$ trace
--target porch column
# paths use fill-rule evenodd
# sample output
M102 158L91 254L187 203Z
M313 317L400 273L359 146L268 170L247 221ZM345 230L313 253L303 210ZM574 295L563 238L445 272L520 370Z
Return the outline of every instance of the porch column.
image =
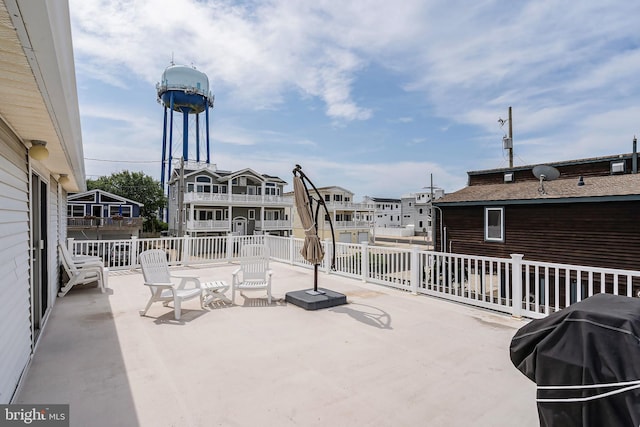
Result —
M261 206L260 209L260 214L261 228L264 234L265 228L265 222L264 224L265 218L265 210L264 206ZM264 195L263 196L264 198Z

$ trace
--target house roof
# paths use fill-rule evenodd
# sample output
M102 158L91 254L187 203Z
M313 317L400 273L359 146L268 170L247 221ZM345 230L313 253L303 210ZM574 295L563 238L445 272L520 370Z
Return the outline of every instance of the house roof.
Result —
M275 182L285 184L287 183L278 177L265 174L260 174L250 168L245 168L237 171L215 170L203 168L195 169L193 168L185 169L185 177L195 175L208 174L217 177L220 182L227 181L239 176L251 175L264 182ZM172 181L178 178L179 171L175 168L172 173Z
M141 207L145 205L144 204L134 201L112 193L103 190L97 189L93 189L95 190L91 190L79 193L69 194L67 199L71 202L91 194L97 195L98 194L107 196L117 200L119 200L123 203L135 204ZM87 203L82 201L78 201L82 203Z
M388 198L370 197L370 200L374 202L381 203L400 203L402 199Z
M556 167L594 163L606 161L612 161L630 158L632 157L632 153L627 154L622 154L588 158L554 162L544 163L546 165ZM484 175L490 173L505 172L509 172L523 170L530 170L539 164L529 165L517 166L509 168L500 168L487 170L467 171L468 175Z
M574 178L559 179L543 182L544 194L539 190L540 184L536 181L479 185L472 185L453 193L448 194L433 203L437 205L506 204L525 203L560 203L569 201L574 202L587 202L625 200L640 200L640 174L626 174L622 175L595 176L584 178L584 186L578 186L578 180Z
M326 186L322 187L317 187L318 192L338 191L344 192L353 195L354 193L342 187L338 186Z
M7 124L20 141L27 146L35 139L47 142L48 158L40 162L55 174L65 174L71 180L64 186L69 192L86 189L82 141L69 15L68 2L43 3L24 0L0 0L0 99L6 100L0 106L0 119Z

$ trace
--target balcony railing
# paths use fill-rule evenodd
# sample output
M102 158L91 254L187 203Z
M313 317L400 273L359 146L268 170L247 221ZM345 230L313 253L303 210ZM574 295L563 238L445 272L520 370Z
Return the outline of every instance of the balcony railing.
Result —
M200 202L204 203L209 202L217 203L223 205L233 204L256 205L269 204L267 205L289 206L293 206L293 198L289 197L266 195L255 195L239 194L207 193L189 192L185 194L184 201L187 202Z
M364 229L362 228L368 229L371 227L371 223L368 221L335 221L332 226L336 229ZM329 229L329 223L325 221L325 229Z
M523 255L512 254L510 259L419 250L417 246L410 249L375 246L364 244L337 243L333 246L328 240L322 242L326 254L319 268L326 273L361 279L368 282L400 289L416 294L424 294L520 316L538 319L597 293L604 293L634 297L640 297L640 271L613 269L523 260ZM304 267L313 268L300 254L305 239L264 235L248 236L196 237L112 240L69 240L69 249L76 254L92 254L101 256L109 267L115 270L138 267L138 254L144 250L161 248L165 250L170 265L184 265L235 261L239 255L240 248L247 243L268 244L272 260ZM329 265L334 253L336 261L335 270Z
M359 203L348 202L332 201L325 201L325 204L329 210L347 210L370 211L374 211L375 207L375 204Z
M263 230L284 230L292 228L292 222L289 220L267 220L261 221L257 220L255 224L256 229Z
M79 217L67 217L67 224L68 228L94 228L98 227L104 229L140 228L142 227L144 218L138 217L133 218L129 217L123 217L122 219L110 217L97 217L93 218Z
M187 230L200 231L226 231L231 230L231 222L227 220L191 220L187 222Z

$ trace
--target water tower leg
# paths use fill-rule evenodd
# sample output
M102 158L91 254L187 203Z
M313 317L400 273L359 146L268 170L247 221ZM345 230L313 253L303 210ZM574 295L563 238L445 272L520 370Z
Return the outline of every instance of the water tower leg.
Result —
M206 152L207 156L206 161L207 164L210 164L210 146L209 125L209 109L205 107L205 111L206 131Z
M183 117L183 157L184 161L188 161L188 127L189 113L190 109L187 107L183 107L182 111Z
M197 112L195 115L196 136L196 162L200 162L200 133L199 124L199 115Z

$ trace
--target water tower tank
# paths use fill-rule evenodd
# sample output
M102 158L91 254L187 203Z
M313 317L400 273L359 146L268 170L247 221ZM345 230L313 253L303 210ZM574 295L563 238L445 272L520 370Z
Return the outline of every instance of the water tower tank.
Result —
M207 75L199 71L194 68L181 65L171 65L163 72L161 81L157 86L157 95L164 105L176 111L189 114L198 114L204 111L208 107L213 107L213 98L209 88L209 83Z

